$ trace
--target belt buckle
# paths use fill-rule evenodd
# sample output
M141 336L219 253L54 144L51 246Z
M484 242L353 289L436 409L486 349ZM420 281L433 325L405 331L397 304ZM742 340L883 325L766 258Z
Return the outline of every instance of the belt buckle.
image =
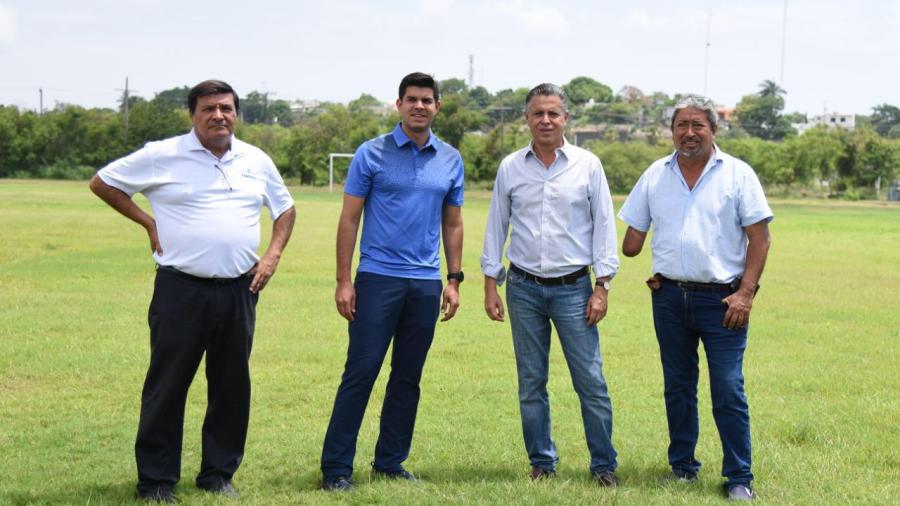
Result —
M544 286L544 285L541 278L537 276L534 276L534 282L540 286Z

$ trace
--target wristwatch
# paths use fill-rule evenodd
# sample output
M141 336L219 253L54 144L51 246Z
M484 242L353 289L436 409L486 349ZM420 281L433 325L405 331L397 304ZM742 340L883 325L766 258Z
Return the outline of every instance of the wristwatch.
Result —
M607 291L609 291L611 286L609 281L602 280L598 279L596 283L596 286L601 286Z
M465 278L463 271L458 271L460 272L452 272L447 274L447 279L448 281L453 280L457 280L461 284L464 280L464 276Z

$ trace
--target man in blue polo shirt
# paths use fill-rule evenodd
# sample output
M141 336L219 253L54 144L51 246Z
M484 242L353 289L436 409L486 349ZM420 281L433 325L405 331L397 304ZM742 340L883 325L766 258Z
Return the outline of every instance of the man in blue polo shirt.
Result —
M357 438L369 397L393 337L391 372L386 389L372 471L374 476L415 481L415 477L401 466L409 454L420 392L419 383L440 310L444 322L454 317L459 305L458 285L462 281L461 260L463 233L461 206L463 202L463 162L457 150L434 136L429 127L440 108L438 85L431 76L415 72L402 79L396 104L402 120L391 133L369 140L359 147L349 167L337 236L337 283L335 299L338 312L349 321L348 355L324 443L321 465L324 490L338 491L349 490ZM359 223L365 209L356 281L351 284L351 265ZM442 234L448 266L448 285L442 290L439 247Z
M671 126L675 152L651 165L637 182L618 215L628 226L623 243L623 253L630 257L639 254L652 225L653 234L651 244L654 275L647 282L652 292L652 307L664 378L664 393L670 440L668 455L672 479L684 482L696 482L701 463L694 457L700 430L697 411L698 343L703 342L708 365L713 414L723 448L722 475L727 479L726 490L731 500L751 500L756 496L752 489L750 420L742 370L751 307L771 242L767 225L773 217L758 179L751 166L723 152L714 144L718 118L714 102L707 98L689 94L676 104Z

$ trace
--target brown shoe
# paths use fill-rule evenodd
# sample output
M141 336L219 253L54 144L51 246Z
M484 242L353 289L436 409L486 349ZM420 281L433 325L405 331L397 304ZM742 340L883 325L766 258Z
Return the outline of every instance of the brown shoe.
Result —
M616 488L618 484L618 481L617 477L613 471L599 471L592 473L594 480L602 487L612 488Z
M551 469L546 469L535 466L532 466L530 474L530 480L535 481L552 478L556 476L556 471Z

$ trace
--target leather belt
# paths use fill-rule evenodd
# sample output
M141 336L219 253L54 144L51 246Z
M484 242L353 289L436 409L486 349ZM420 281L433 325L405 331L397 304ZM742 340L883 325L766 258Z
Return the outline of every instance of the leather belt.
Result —
M217 277L210 278L198 277L184 272L170 266L157 265L157 271L168 273L191 281L210 284L225 285L233 283L247 276L246 274L235 278L215 278Z
M569 274L563 276L550 278L544 278L536 276L525 271L514 264L510 264L510 271L514 272L522 276L526 279L543 286L553 286L575 284L580 278L589 273L589 267L585 266L578 270Z
M655 274L661 281L675 284L680 288L685 290L714 292L725 291L734 291L740 286L741 278L738 278L730 284L696 282L688 281L682 281L670 279L665 277L660 274Z

